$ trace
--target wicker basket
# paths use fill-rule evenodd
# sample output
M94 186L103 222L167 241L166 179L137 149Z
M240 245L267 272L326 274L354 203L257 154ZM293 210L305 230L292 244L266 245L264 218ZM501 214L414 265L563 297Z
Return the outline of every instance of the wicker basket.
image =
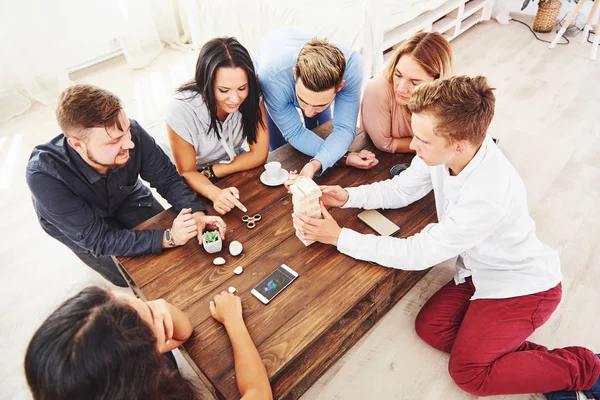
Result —
M535 18L533 25L533 29L535 32L546 33L552 31L552 30L556 24L560 10L562 5L561 0L547 0L539 5Z

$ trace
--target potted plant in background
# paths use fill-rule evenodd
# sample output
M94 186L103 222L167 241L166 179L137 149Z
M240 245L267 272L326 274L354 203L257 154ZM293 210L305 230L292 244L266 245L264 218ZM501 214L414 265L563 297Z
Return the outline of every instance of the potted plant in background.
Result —
M556 24L562 4L561 0L539 0L538 11L537 11L533 25L533 31L543 33L551 32ZM521 10L522 11L528 6L531 0L524 0Z
M216 229L215 231L207 231L203 233L202 237L203 247L207 253L215 253L221 251L222 247L222 241L219 233Z

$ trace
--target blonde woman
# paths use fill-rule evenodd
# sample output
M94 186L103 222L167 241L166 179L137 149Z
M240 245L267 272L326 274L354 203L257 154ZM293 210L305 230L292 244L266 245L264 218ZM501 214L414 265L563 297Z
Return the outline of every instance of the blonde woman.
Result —
M420 32L414 35L402 44L396 51L383 73L372 78L367 84L361 106L361 127L370 137L377 148L383 151L393 153L402 153L413 152L409 147L413 135L411 127L411 114L407 107L414 90L419 84L452 75L453 69L453 57L451 48L448 42L441 34Z

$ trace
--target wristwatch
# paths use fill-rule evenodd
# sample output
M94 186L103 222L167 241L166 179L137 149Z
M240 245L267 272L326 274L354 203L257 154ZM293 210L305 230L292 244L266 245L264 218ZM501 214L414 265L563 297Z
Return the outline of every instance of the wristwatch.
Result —
M166 229L165 232L165 237L167 242L170 247L176 247L176 244L173 239L171 233L170 229Z
M335 164L338 166L344 166L346 165L348 156L350 152L348 150Z
M211 164L208 165L203 167L199 172L213 182L217 179L215 175Z

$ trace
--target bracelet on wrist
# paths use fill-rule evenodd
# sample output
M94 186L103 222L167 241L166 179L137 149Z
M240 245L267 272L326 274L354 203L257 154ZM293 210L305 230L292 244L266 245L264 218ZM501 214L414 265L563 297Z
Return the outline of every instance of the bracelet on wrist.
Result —
M170 229L166 229L165 232L165 238L167 242L167 244L171 247L176 247L176 244L173 239Z
M219 179L216 175L213 169L213 165L211 165L213 164L209 165L209 169L211 176L212 174L212 179L218 180Z
M212 164L208 164L199 169L199 172L207 178L213 183L217 182L220 179L215 176Z

